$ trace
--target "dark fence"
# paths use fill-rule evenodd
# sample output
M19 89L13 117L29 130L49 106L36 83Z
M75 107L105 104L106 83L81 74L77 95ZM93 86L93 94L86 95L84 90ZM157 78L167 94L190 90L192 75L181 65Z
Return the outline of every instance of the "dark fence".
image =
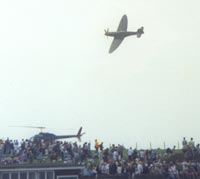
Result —
M96 175L98 176L89 177L81 176L81 179L132 179L128 177L129 176L113 175ZM163 175L155 174L140 174L142 175L138 175L134 176L134 179L166 179ZM200 176L196 177L192 178L194 179L200 179ZM191 177L186 178L188 177L184 178L185 179L191 179Z
M97 175L95 176L81 176L81 179L114 179L112 178L117 179L128 179L128 176L114 175Z
M125 175L126 176L116 175L96 175L98 176L88 177L82 176L81 179L129 179L129 177ZM161 175L145 174L141 174L143 175L137 175L133 178L136 179L165 179L165 177Z
M166 178L162 175L158 175L157 173L157 175L153 174L155 175L151 174L145 174L147 175L143 174L141 175L137 175L133 178L138 179L164 179Z

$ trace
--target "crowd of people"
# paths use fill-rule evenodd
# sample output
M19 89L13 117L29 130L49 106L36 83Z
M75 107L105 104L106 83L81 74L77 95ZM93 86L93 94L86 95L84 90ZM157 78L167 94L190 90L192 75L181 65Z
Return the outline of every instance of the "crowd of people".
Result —
M83 173L84 176L89 176L101 174L104 175L127 175L130 179L137 175L154 174L162 175L169 179L174 179L183 178L194 179L198 177L200 173L200 162L197 157L200 156L200 151L199 144L195 145L193 138L188 142L187 142L186 138L183 138L183 148L177 152L182 153L183 157L182 160L167 160L172 156L176 154L177 150L168 148L160 151L151 149L149 150L138 150L131 147L129 149L125 149L122 145L112 145L109 147L104 149L103 142L100 143L96 138L94 148L90 142L86 142L82 145L78 145L78 142L70 143L72 142L54 141L49 142L45 141L36 142L29 140L20 140L22 141L8 139L4 141L0 140L0 157L1 165L35 163L56 162L65 163L71 165L80 165L85 166Z

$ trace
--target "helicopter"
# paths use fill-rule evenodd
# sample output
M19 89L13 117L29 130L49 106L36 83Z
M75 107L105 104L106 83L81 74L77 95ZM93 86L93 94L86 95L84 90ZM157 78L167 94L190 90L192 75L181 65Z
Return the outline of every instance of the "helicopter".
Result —
M41 127L43 126L38 127L32 126L11 126L14 127L18 127L33 128L37 128L41 130L41 132L38 134L37 134L30 138L30 140L34 142L47 141L53 141L61 139L72 138L77 138L80 142L81 140L81 136L85 134L85 133L86 132L82 133L82 127L79 128L81 129L79 129L77 134L71 135L56 135L52 133L44 132L42 130L46 128L47 127Z

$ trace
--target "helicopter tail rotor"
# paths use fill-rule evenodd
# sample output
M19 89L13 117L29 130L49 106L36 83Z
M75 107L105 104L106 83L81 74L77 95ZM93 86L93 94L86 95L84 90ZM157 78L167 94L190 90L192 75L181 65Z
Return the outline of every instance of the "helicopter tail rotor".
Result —
M78 137L79 142L81 142L81 136L85 134L86 133L80 133L82 132L82 128L81 126L77 134L77 139Z

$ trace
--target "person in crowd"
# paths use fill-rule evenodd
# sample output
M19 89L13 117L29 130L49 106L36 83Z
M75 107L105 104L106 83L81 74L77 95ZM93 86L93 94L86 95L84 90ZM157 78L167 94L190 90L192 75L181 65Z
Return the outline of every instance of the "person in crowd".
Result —
M99 149L99 142L96 138L95 141L95 149L97 153Z
M191 138L188 144L190 149L193 150L195 145L195 143L192 137Z
M131 161L132 160L133 150L131 146L128 150L128 154L127 152L128 156L128 160Z
M182 148L183 152L187 150L188 148L188 143L185 137L183 137L182 146Z

